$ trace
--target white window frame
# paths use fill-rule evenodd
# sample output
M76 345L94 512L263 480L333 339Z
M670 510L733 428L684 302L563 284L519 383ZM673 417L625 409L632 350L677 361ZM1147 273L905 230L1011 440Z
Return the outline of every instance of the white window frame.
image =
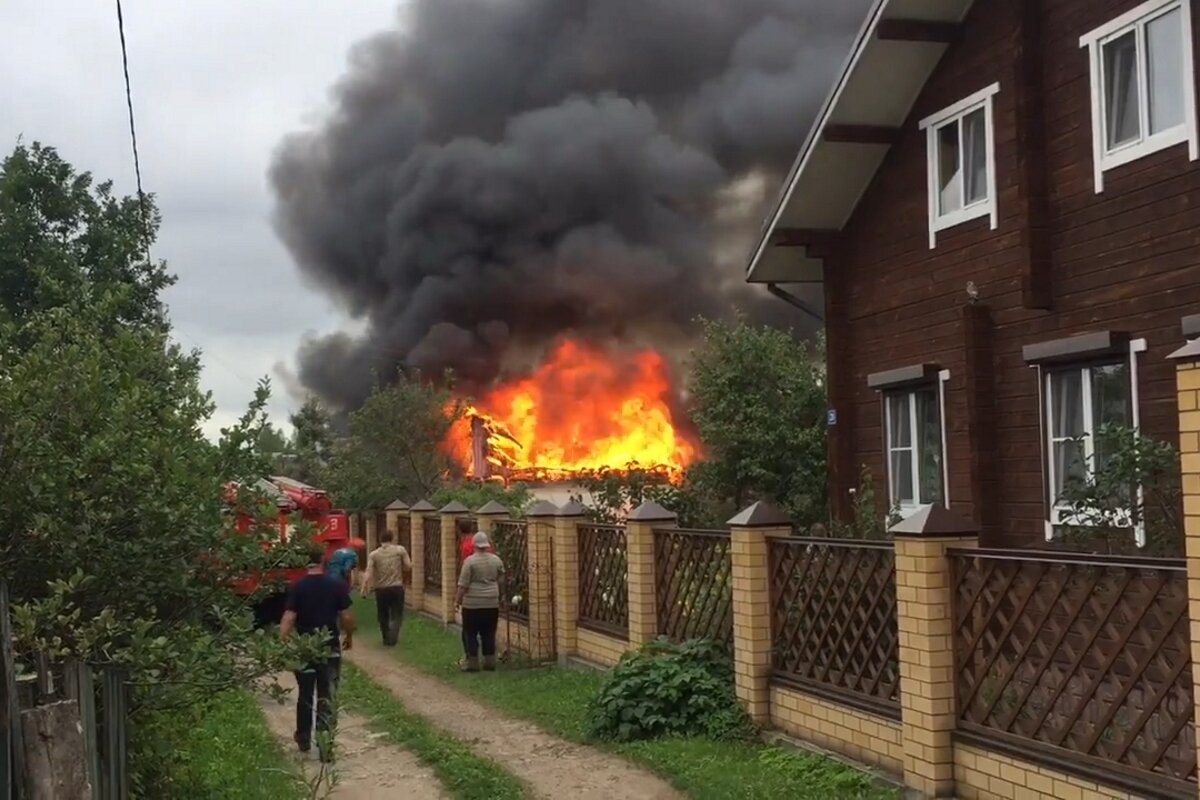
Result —
M884 456L887 481L889 512L895 508L902 518L906 518L932 504L920 502L920 455L918 446L916 404L912 398L917 392L935 388L926 383L914 386L904 386L880 391L884 418ZM949 507L948 452L946 429L946 386L951 374L947 369L939 373L936 387L939 419L939 434L942 465L942 487L943 505ZM913 486L909 487L914 501L910 504L901 504L896 501L895 478L892 466L892 452L906 449L910 451ZM892 417L889 397L903 395L908 397L908 412L912 443L908 448L892 446Z
M1085 526L1089 522L1074 517L1069 507L1059 505L1055 496L1056 475L1054 465L1053 400L1051 374L1062 370L1044 370L1038 367L1041 399L1040 421L1043 437L1043 461L1046 472L1046 500L1050 509L1045 525L1045 541L1053 541L1055 527L1065 525ZM1081 371L1083 375L1083 418L1086 433L1083 438L1085 467L1090 473L1093 468L1094 448L1092 408L1091 364L1083 364L1066 368ZM1140 431L1140 422L1138 378L1138 354L1146 352L1147 342L1144 338L1130 341L1127 355L1129 368L1131 419L1132 429ZM1122 527L1133 527L1136 545L1140 548L1146 545L1145 521L1139 520L1136 526L1127 524ZM1144 503L1144 489L1140 484L1136 489L1139 507ZM1132 510L1128 510L1127 518L1132 521Z
M993 84L922 120L919 127L927 134L927 182L929 237L930 249L935 248L938 232L981 217L989 217L992 230L998 228L998 207L996 193L995 147L993 98L999 92L1000 83ZM939 208L938 151L938 131L949 124L959 123L960 158L965 158L965 149L961 145L964 117L981 109L985 111L987 198L967 205L964 185L963 208L942 215ZM961 171L964 183L967 166L964 161Z
M1189 159L1194 161L1200 158L1200 136L1197 125L1194 79L1193 34L1190 0L1149 0L1139 6L1081 37L1079 46L1089 50L1095 193L1103 193L1105 172L1183 142L1188 142ZM1180 10L1183 33L1182 54L1184 77L1184 120L1182 124L1157 134L1149 132L1149 88L1147 76L1145 34L1146 26L1155 19L1176 9ZM1131 32L1136 31L1139 72L1139 114L1141 137L1134 142L1121 145L1110 151L1107 146L1107 107L1104 88L1103 52L1106 44Z

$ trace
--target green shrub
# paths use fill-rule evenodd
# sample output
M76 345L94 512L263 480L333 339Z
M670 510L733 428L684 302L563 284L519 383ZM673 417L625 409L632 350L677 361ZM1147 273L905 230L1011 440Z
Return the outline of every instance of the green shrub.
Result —
M694 640L680 645L661 638L628 655L616 666L588 709L588 731L595 738L622 742L671 736L700 736L716 740L742 739L752 736L755 728L736 701L732 662L720 645L708 640Z

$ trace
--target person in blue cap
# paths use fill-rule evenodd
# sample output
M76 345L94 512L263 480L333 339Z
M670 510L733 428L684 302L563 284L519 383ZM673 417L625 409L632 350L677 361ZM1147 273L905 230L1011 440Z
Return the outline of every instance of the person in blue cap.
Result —
M353 573L358 563L358 556L355 548L348 545L334 551L329 558L325 568L325 574L351 585Z

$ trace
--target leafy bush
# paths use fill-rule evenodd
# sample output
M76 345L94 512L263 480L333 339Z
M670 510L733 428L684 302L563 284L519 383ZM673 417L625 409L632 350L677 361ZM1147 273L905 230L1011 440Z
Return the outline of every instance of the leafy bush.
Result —
M613 671L588 709L588 731L595 738L622 742L671 736L700 736L716 740L741 739L753 736L754 726L736 701L732 661L720 646L710 640L693 640L680 645L661 638L646 645L637 652L626 655Z
M438 490L428 499L435 507L440 508L452 501L462 502L471 512L494 500L507 508L514 517L520 517L533 502L533 495L524 483L515 483L508 486L493 481L473 481L454 486L446 486Z

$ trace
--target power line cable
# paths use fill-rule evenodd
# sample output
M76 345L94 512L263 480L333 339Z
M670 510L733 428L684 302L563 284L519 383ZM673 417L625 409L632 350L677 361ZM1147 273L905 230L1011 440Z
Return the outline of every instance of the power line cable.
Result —
M121 0L116 0L117 19L121 50L126 100L135 174L136 186L146 241L146 252L147 262L150 258L149 247L149 221L145 195L143 188L140 166L140 161L133 104L125 33L123 12Z

